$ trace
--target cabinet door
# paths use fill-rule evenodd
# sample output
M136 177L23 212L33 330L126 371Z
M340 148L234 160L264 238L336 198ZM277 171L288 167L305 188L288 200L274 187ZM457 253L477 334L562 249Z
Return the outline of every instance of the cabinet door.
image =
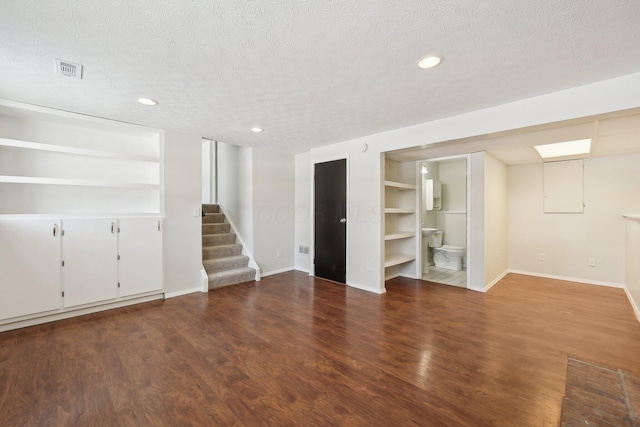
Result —
M154 291L162 291L163 287L162 274L162 222L160 218L128 218L119 220L120 231L119 238L119 270L120 296L122 297Z
M54 220L0 220L0 320L61 309L60 262L60 221Z
M117 298L117 219L72 219L63 221L64 234L62 247L64 264L63 271L64 307L70 307Z

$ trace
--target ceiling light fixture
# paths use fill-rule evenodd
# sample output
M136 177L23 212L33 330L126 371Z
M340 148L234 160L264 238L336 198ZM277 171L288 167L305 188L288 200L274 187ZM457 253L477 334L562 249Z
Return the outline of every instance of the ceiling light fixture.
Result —
M141 104L148 106L153 106L158 105L158 102L152 99L148 98L139 98L138 101Z
M425 69L433 68L441 63L443 59L441 56L435 55L428 55L419 60L418 65L420 68Z
M259 127L253 127L252 126L251 131L255 133L260 133L264 131L264 129Z
M568 156L584 154L588 154L590 150L592 138L557 143L534 146L534 147L543 159Z

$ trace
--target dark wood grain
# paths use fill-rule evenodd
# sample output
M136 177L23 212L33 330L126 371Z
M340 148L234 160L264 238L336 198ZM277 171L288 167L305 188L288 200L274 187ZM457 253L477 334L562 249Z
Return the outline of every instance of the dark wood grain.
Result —
M510 274L486 294L420 281L399 278L387 283L387 294L377 295L308 277L305 273L289 272L252 283L99 313L0 334L0 426L314 426L337 425L387 426L557 426L564 391L567 355L640 374L640 327L622 290Z

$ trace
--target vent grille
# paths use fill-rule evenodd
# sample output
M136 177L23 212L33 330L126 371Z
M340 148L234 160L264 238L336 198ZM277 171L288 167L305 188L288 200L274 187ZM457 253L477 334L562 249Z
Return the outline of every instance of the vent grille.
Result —
M74 63L56 58L55 61L55 72L62 75L73 78L82 79L82 72L83 66L79 64Z

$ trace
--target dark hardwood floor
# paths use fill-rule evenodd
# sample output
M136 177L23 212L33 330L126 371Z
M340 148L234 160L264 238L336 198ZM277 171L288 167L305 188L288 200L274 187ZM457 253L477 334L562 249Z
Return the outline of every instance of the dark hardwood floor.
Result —
M568 355L640 374L640 327L622 290L510 274L486 294L421 281L398 279L388 282L386 295L377 295L312 278L298 271L264 278L262 282L245 284L61 321L0 334L0 426L314 426L337 425L387 426L556 426L559 422Z

